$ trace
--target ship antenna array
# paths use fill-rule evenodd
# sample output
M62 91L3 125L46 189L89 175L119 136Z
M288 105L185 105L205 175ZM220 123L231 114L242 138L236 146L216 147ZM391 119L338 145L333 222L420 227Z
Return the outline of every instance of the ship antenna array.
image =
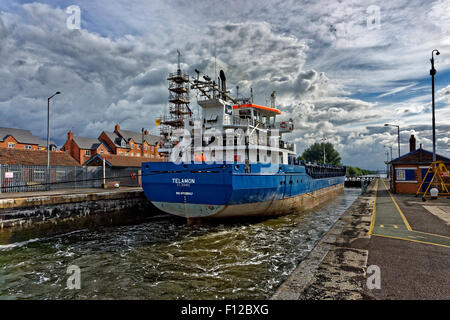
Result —
M191 85L191 89L195 89L199 91L201 95L209 99L213 99L219 96L226 101L227 99L233 102L233 103L237 103L237 100L228 93L226 86L226 79L224 71L222 69L219 73L220 75L218 78L218 83L214 81L207 75L195 68L196 75L195 79L190 81ZM200 74L202 75L203 80L200 79Z

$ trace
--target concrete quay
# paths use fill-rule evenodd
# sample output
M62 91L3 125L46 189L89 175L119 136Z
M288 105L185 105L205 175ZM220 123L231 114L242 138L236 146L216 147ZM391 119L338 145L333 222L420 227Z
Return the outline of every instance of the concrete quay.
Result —
M271 299L278 300L302 300L319 299L342 300L377 299L450 299L450 199L445 198L424 202L412 195L393 195L388 190L388 182L378 179L370 184L365 193L355 201L301 263L285 282L280 286ZM380 286L374 286L372 268L367 273L369 265L379 269Z
M0 194L0 244L6 244L46 236L50 236L96 226L132 223L142 220L158 211L146 198L143 191L140 187L122 187L117 189L67 189L63 190L17 193L8 193Z

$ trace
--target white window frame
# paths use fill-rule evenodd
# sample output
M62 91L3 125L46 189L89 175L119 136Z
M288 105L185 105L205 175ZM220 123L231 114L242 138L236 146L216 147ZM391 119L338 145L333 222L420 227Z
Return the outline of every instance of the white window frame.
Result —
M15 147L15 143L11 142L8 143L8 148L14 149Z

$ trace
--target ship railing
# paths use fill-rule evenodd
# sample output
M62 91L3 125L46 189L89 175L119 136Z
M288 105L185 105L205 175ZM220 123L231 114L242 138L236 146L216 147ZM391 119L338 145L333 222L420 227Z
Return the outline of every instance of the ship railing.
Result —
M179 72L172 72L174 73L169 73L169 75L168 79L170 80L174 79L178 79L182 80L186 82L189 81L189 75L185 73Z
M279 147L280 149L284 149L292 151L294 151L294 144L290 143L280 140L279 143Z
M169 83L169 89L185 89L187 93L189 90L189 84L185 84L181 83L180 83L173 82Z

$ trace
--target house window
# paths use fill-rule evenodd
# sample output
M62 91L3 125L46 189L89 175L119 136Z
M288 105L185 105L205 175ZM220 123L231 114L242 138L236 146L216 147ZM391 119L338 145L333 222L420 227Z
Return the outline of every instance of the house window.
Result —
M133 152L129 155L134 156L134 153Z
M103 148L102 150L101 148L100 153L103 154L104 152Z
M32 149L32 146L30 145L25 145L25 149L30 150Z
M152 147L151 145L150 150L153 151L153 146Z
M145 157L148 157L148 154L145 154Z
M8 148L15 148L15 144L13 143L8 143Z
M137 146L137 150L140 150L140 146L138 144Z
M146 144L144 147L145 152L146 150L147 152L148 147Z
M85 150L85 156L90 156L91 152L90 154L90 150Z
M123 152L119 152L119 155L122 156L123 154Z
M155 155L151 154L151 158L154 158L154 156Z
M396 179L397 181L401 181L408 182L408 181L412 182L416 182L416 179L415 174L416 168L396 168Z
M128 153L125 153L125 156L128 156Z
M132 143L130 143L130 148L133 149L134 144Z

